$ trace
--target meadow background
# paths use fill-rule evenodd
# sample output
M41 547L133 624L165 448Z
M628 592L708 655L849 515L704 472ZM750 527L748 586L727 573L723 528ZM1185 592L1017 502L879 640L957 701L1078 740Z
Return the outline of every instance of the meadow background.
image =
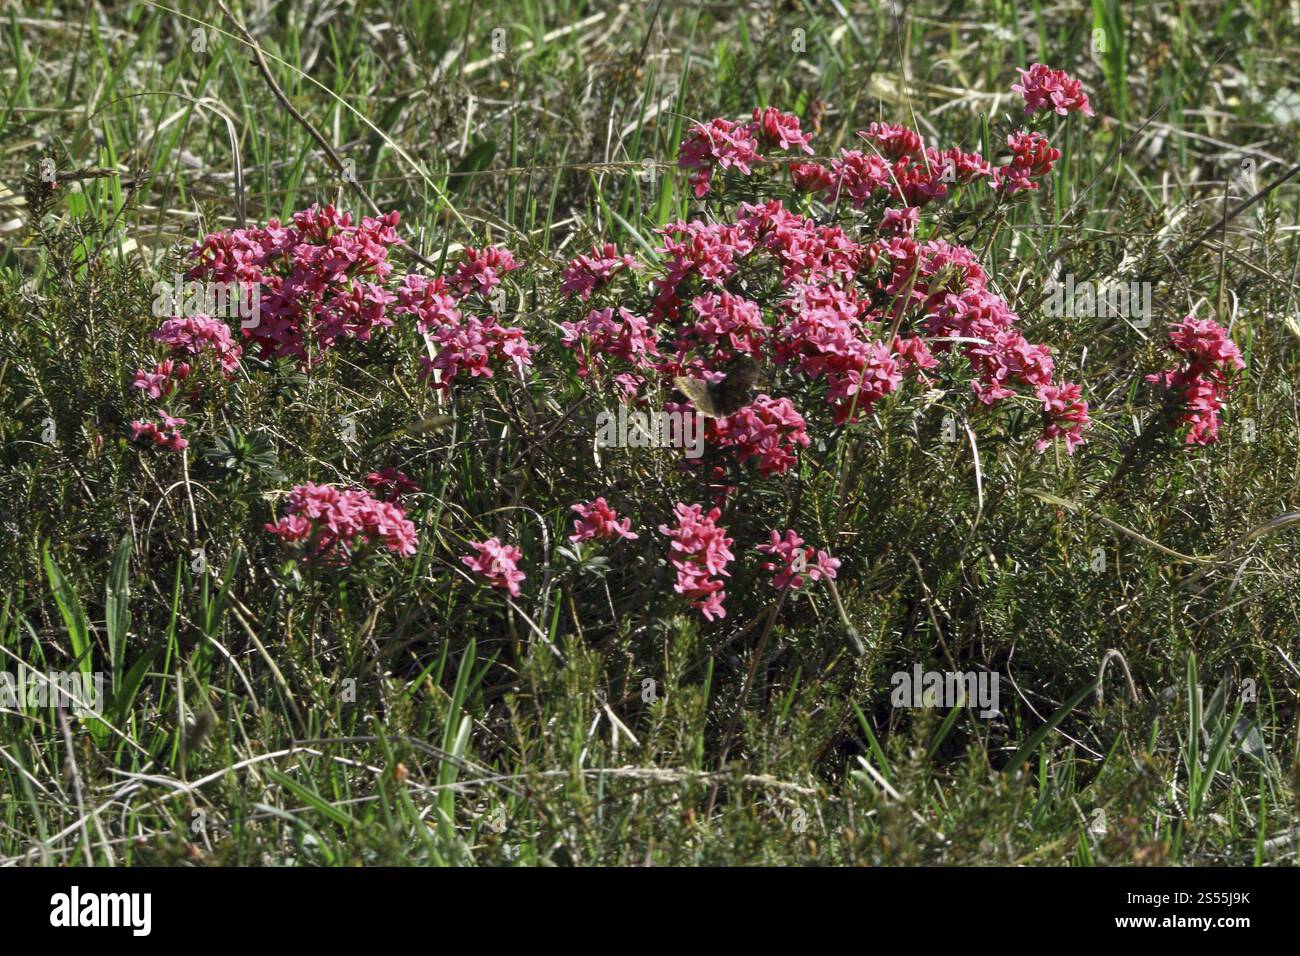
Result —
M86 670L110 675L102 720L24 704L0 707L0 863L29 865L678 864L1287 864L1296 862L1300 621L1296 589L1300 339L1297 274L1300 6L1293 2L846 3L325 2L290 4L4 4L0 48L0 670ZM586 311L558 294L563 264L599 241L648 257L661 227L698 209L675 158L691 122L773 106L799 115L820 156L833 156L873 120L903 123L940 143L997 155L988 128L1021 118L1016 69L1039 60L1082 79L1097 115L1053 136L1064 156L1037 195L988 219L964 196L950 213L1035 340L1083 387L1096 423L1081 450L1033 452L1034 427L969 419L969 393L900 392L855 426L809 428L814 442L787 476L745 475L723 522L737 541L725 619L709 622L674 594L662 524L677 502L706 500L665 453L592 452L594 412L617 399L577 373L554 324ZM506 245L526 267L508 278L508 312L541 348L526 387L502 374L442 399L416 378L413 341L393 335L332 352L310 371L269 360L190 412L184 455L153 454L130 442L129 423L149 410L132 377L157 358L150 290L205 233L288 216L317 202L401 212L401 234L430 266L395 250L403 271L451 270L465 246ZM352 483L392 466L419 485L406 501L420 541L412 558L377 554L349 569L306 569L264 529L301 481ZM1135 441L1160 408L1143 377L1170 365L1163 330L1191 312L1226 326L1247 360L1216 445ZM1054 266L1079 277L1153 281L1152 324L1046 315L1041 291ZM1003 713L890 706L890 674L921 668L999 673ZM751 547L771 528L793 526L842 561L835 584L777 596ZM566 557L571 505L603 495L632 521L640 538ZM515 599L466 573L467 543L495 535L519 545L528 579ZM42 189L42 159L61 172L104 170ZM945 442L944 415L963 423Z

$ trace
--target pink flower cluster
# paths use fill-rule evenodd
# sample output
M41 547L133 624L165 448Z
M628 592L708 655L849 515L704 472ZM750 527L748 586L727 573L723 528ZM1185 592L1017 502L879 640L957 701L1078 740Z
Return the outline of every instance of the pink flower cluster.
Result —
M1068 383L1061 386L1049 385L1039 385L1035 393L1043 404L1044 430L1042 436L1035 442L1035 451L1042 452L1054 439L1063 438L1066 445L1067 453L1072 455L1075 450L1084 440L1082 436L1083 431L1092 426L1086 401L1081 398L1082 390L1078 384Z
M747 229L741 224L709 224L699 220L688 222L680 221L666 225L660 232L663 237L662 253L665 261L664 278L656 282L658 293L655 300L654 318L677 319L681 301L677 294L678 287L694 276L702 283L719 289L737 272L740 262L754 250L754 242Z
M186 273L189 279L222 282L245 282L260 285L260 306L257 324L242 327L243 335L257 345L264 357L291 357L306 365L319 358L319 351L346 337L369 339L376 328L393 325L386 309L395 299L382 287L393 269L387 258L389 249L400 242L396 229L400 217L396 210L378 218L366 217L354 226L351 214L337 211L332 205L314 206L294 214L289 226L272 219L265 227L239 229L210 234L192 250L197 264Z
M968 153L955 148L944 149L927 148L920 160L913 161L905 158L895 163L894 178L897 182L892 189L891 196L906 205L919 206L948 195L950 185L966 185L993 177L993 167L978 153Z
M161 425L153 422L138 420L131 423L131 441L143 441L157 447L178 452L188 447L188 442L182 435L178 427L186 424L186 419L173 417L162 411L160 415Z
M893 170L888 162L874 153L864 153L858 150L842 149L840 158L832 160L830 170L830 182L835 188L836 196L849 199L855 207L861 208L877 193L890 193L892 186L891 178ZM910 163L910 159L904 157L899 163Z
M885 158L891 161L895 161L911 156L919 156L923 149L923 141L915 131L901 125L877 122L871 122L867 129L857 132L858 137L875 145Z
M678 166L692 171L688 179L697 197L705 196L711 189L714 170L733 168L748 176L751 171L749 164L758 160L758 143L749 125L738 124L722 118L715 118L707 124L696 124L679 147Z
M478 554L471 556L462 556L461 561L473 571L482 577L492 587L507 590L511 596L518 597L521 593L519 583L525 579L526 575L516 567L522 556L522 551L516 546L504 544L495 536L483 542L468 542Z
M634 256L627 254L620 255L615 245L611 243L593 247L591 255L579 255L568 264L562 275L561 293L570 297L576 295L583 301L588 300L593 292L607 285L623 269L638 269L640 265Z
M377 499L361 489L339 489L331 485L307 483L295 487L290 491L285 515L276 522L266 524L266 529L286 543L306 543L308 555L329 563L347 564L358 551L372 541L380 542L391 552L403 556L415 555L418 540L414 524L405 517L404 509L394 503Z
M824 380L835 423L872 414L875 404L899 388L905 373L923 374L939 364L928 343L905 325L889 345L879 338L882 319L892 323L915 309L930 336L979 339L961 346L976 375L971 387L987 407L1026 389L1042 403L1045 439L1062 438L1072 453L1091 423L1078 387L1053 381L1054 364L1048 347L1028 343L1015 327L1018 317L989 286L972 250L937 239L919 243L913 236L920 213L916 204L886 211L879 238L864 245L854 241L839 227L822 225L785 209L779 199L757 205L742 203L735 223L680 222L663 228L664 274L656 283L654 319L645 321L622 309L622 323L608 310L590 314L584 323L565 323L565 345L588 347L578 360L584 374L593 354L604 352L628 361L643 373L656 352L655 321L674 325L676 357L655 367L663 374L710 374L737 352L761 357L768 350L775 361L812 380ZM782 420L764 420L765 408L730 423L711 423L712 439L758 455L772 473L785 471L798 440L784 444L777 456L765 442ZM769 320L759 303L726 288L742 267L756 275L765 256L779 263L782 286L789 291ZM1002 177L1041 175L1054 157L1032 133L1023 135L1026 162ZM875 129L867 136L904 161L921 140L900 127ZM874 297L895 303L884 315L861 290L864 278ZM985 176L991 171L982 161L969 163L962 175ZM703 290L689 299L692 314L687 322L684 293L692 286ZM960 165L962 154L951 151L945 157ZM939 343L936 352L951 348L951 343ZM643 383L636 375L631 390ZM879 265L884 275L871 277Z
M899 365L883 342L865 343L858 339L850 351L842 356L841 367L828 376L827 400L831 403L836 425L859 420L859 415L870 415L879 400L895 391L903 379Z
M794 115L784 113L772 106L754 110L749 128L757 137L761 146L766 149L799 150L811 155L813 150L810 144L810 135L802 132L799 119Z
M724 418L707 421L706 434L708 443L721 448L732 448L741 465L756 457L760 476L784 475L797 460L797 447L807 447L810 443L803 418L787 398L774 399L761 393L747 406Z
M508 249L493 246L482 249L467 247L464 251L464 259L458 266L451 280L451 285L465 296L475 293L486 294L500 284L502 275L521 267Z
M588 377L593 367L600 371L605 371L607 359L618 359L641 373L652 367L652 359L659 355L654 333L648 320L620 306L617 311L609 308L593 310L580 322L561 322L562 344L575 351L579 377ZM638 375L627 373L627 379L620 377L620 382L629 385L623 390L629 399L634 397L643 379Z
M985 277L969 249L936 241L919 246L909 238L894 238L881 252L893 260L893 285L901 280L900 268L911 278L915 264L921 279L913 281L913 298L919 298L927 315L928 332L937 337L961 337L981 340L960 345L977 377L970 384L981 403L989 407L1016 394L1017 388L1031 389L1041 403L1045 421L1043 434L1034 447L1041 452L1053 438L1063 438L1071 455L1083 439L1083 432L1092 425L1078 385L1053 382L1054 364L1049 347L1029 343L1014 325L1020 320L1004 299L987 287ZM941 342L935 348L945 352L953 343Z
M209 235L193 249L197 262L186 277L222 282L256 283L261 287L258 321L242 328L243 335L259 346L263 357L294 357L304 366L319 360L320 352L346 339L369 340L378 329L393 326L395 317L411 316L434 348L436 357L421 356L422 373L435 387L447 390L461 372L471 379L493 376L492 363L513 363L521 373L535 351L519 328L502 324L496 316L470 316L463 307L470 296L488 294L500 284L502 275L521 267L506 248L467 248L450 278L429 279L409 273L389 289L393 268L388 259L389 249L402 241L395 230L400 218L396 211L353 225L351 214L315 205L294 215L291 226L272 220L263 228L238 229ZM215 347L227 372L238 359L238 348L229 344L229 330L219 322L174 319L175 327L162 330L177 347L193 348L201 341Z
M482 250L466 249L466 261L460 264L450 282L442 277L430 280L417 275L406 275L396 290L394 314L412 316L434 351L434 357L420 355L421 375L432 387L450 392L453 381L463 372L472 379L493 377L493 363L512 363L521 376L524 366L531 365L534 350L521 328L502 324L495 315L476 316L462 308L465 298L476 292L488 292L500 283L499 274L518 267L508 251L491 248Z
M780 199L740 204L733 221L678 221L661 228L661 273L652 280L653 305L645 318L625 308L592 310L583 320L562 322L563 344L576 352L580 376L620 360L614 381L626 397L636 400L647 380L686 374L716 380L736 354L771 359L796 375L825 385L824 398L837 425L871 415L879 401L898 390L907 375L929 384L938 354L958 347L974 373L971 386L983 407L1027 392L1041 403L1043 427L1036 449L1060 438L1072 454L1092 423L1079 385L1055 380L1051 349L1027 341L1017 328L1018 315L992 290L972 250L937 239L917 241L921 207L959 186L985 180L1004 193L1035 190L1060 156L1041 134L1019 130L1007 138L1013 159L997 169L977 153L926 147L921 136L904 126L874 122L859 134L871 151L844 150L829 166L803 161L788 166L797 188L807 192L834 190L856 207L878 202L876 238L857 241L842 227L787 210ZM705 194L717 168L749 172L768 146L811 151L796 119L771 109L756 111L749 125L718 119L696 126L683 144L678 164L692 171L698 195ZM707 438L742 462L757 457L762 474L785 474L808 439L802 417L776 400L762 395L746 409L708 424ZM573 260L565 272L565 292L581 299L633 262L610 245ZM770 306L763 260L777 264L781 291ZM1067 81L1059 90L1070 103L1075 89ZM896 322L899 331L887 342L881 332Z
M620 521L615 510L611 508L602 496L591 502L573 504L570 509L580 516L574 520L574 534L569 536L569 540L574 543L592 540L604 540L614 538L634 540L640 536L630 530L630 519L625 518Z
M421 490L420 486L408 476L397 468L391 467L369 473L366 477L365 482L368 487L386 501L395 502L404 494Z
M397 305L393 308L395 313L414 317L419 331L424 332L441 327L459 325L462 320L458 297L452 292L445 277L429 279L417 274L409 274L403 277L396 290Z
M238 370L242 349L233 339L229 328L220 321L204 314L191 317L173 317L166 320L150 337L168 346L173 355L196 357L207 351L211 352L224 373L231 374Z
M703 514L701 505L675 505L676 527L660 524L658 531L672 539L670 561L676 572L675 591L684 597L709 620L726 617L724 582L719 578L729 576L725 566L736 557L729 549L733 542L716 523L722 512L716 507Z
M152 372L146 372L142 369L136 368L132 387L140 389L151 399L156 400L171 394L179 383L189 376L192 370L189 363L168 358L156 364Z
M522 377L524 366L530 366L536 347L529 344L522 328L504 325L495 315L476 316L463 307L468 297L477 293L485 294L498 286L502 274L520 267L508 250L492 247L481 250L469 247L450 281L440 277L431 280L417 275L405 275L396 292L394 314L412 316L434 351L434 357L420 356L421 375L432 387L450 392L453 381L462 373L467 373L470 379L494 377L493 364L512 364Z
M718 293L710 291L693 299L690 305L697 318L693 323L683 324L679 330L677 345L680 352L687 352L700 346L721 346L733 353L742 352L758 356L769 334L759 304L747 298L724 291Z
M994 171L994 188L1009 195L1022 190L1037 190L1039 186L1038 180L1049 174L1056 160L1060 158L1060 151L1050 146L1046 138L1037 132L1027 132L1022 130L1009 135L1006 140L1013 154L1009 164Z
M843 149L839 158L832 160L829 169L817 163L793 163L788 167L796 190L809 193L832 192L835 199L846 198L858 209L877 198L918 208L948 195L953 186L985 181L1004 194L1039 189L1038 180L1047 175L1060 155L1039 132L1017 131L1006 138L1013 157L1007 166L995 168L977 152L926 147L917 132L896 124L874 122L856 135L874 148L871 152ZM1063 114L1077 110L1089 116L1094 115L1079 82L1063 72L1051 70L1041 64L1034 64L1029 71L1021 70L1022 83L1011 87L1025 96L1027 114L1041 107ZM885 232L897 232L894 221L887 221Z
M938 366L939 362L932 354L924 338L917 336L910 336L903 338L896 336L892 344L891 349L900 369L905 372L914 372L919 380L929 382L925 372Z
M781 265L781 283L785 287L817 279L850 278L856 274L862 262L863 249L837 225L818 225L812 220L786 210L780 200L774 199L762 205L741 204L738 225L762 252L775 258Z
M780 591L788 587L799 590L804 584L804 573L813 583L824 577L834 579L841 562L824 551L810 547L804 547L804 540L793 530L786 530L783 536L773 529L770 533L770 543L757 545L756 550L777 559L763 564L763 569L774 573L771 584Z
M1012 85L1011 89L1021 94L1025 102L1025 114L1042 109L1065 115L1073 111L1079 111L1090 117L1094 115L1087 94L1083 92L1081 81L1071 78L1065 71L1053 70L1041 63L1035 63L1027 70L1018 68L1021 78L1019 83Z
M814 194L829 188L837 182L831 171L819 163L789 163L788 168L794 188L800 192Z
M1182 356L1183 362L1177 367L1145 378L1172 391L1178 399L1177 423L1191 426L1185 439L1188 444L1208 445L1217 442L1221 408L1225 402L1232 372L1245 366L1237 345L1230 340L1226 329L1209 319L1198 320L1188 315L1182 322L1173 324L1170 330L1170 344Z
M993 176L993 169L981 155L956 149L922 148L920 136L906 127L873 122L867 130L857 132L859 137L876 147L879 153L842 149L840 158L832 161L828 177L819 176L806 163L791 173L799 180L798 187L812 193L834 185L837 195L848 198L859 209L876 196L918 207L949 195L949 186L966 185Z
M169 317L150 337L169 347L169 357L157 363L151 372L136 368L132 387L141 390L151 400L158 401L172 394L180 383L190 377L195 368L190 361L198 362L205 356L211 356L220 372L229 378L240 366L241 347L234 342L228 327L209 315ZM186 420L162 413L163 427L143 421L132 422L132 441L145 440L154 446L174 451L181 451L189 445L178 429Z
M798 118L770 107L754 110L751 122L740 124L718 117L705 124L695 124L679 148L678 166L692 171L688 180L698 198L710 192L715 169L733 169L745 175L751 175L750 164L762 161L763 157L757 151L761 148L798 149L810 155L813 151L809 143L809 135L802 132Z
M480 377L491 378L494 374L492 363L512 363L522 378L524 367L532 364L532 353L537 348L529 344L521 327L503 325L493 316L484 317L464 316L460 322L437 327L428 336L436 351L434 358L420 356L421 378L429 381L432 387L449 392L453 381L462 373L467 373L471 379Z
M866 323L875 321L867 305L858 299L854 286L846 289L834 284L805 284L795 287L793 297L785 301L788 319L779 328L774 347L775 359L814 380L825 377L827 384L826 399L831 406L837 425L871 414L876 402L896 390L902 379L898 364L886 346L869 338Z

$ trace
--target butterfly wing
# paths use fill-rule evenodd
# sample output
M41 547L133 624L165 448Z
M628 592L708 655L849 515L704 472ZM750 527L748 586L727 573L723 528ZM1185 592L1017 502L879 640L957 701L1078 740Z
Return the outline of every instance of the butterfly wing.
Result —
M758 368L751 358L743 356L731 365L725 378L714 385L716 405L723 416L729 415L750 404L754 385L758 375Z
M679 377L674 379L674 386L694 403L696 408L707 417L716 418L725 417L750 404L753 387L757 379L758 367L749 356L743 356L731 363L725 376L720 382L712 383L697 378Z
M722 417L716 398L716 387L701 379L685 377L678 377L674 379L674 386L694 404L699 411L708 417L715 418Z

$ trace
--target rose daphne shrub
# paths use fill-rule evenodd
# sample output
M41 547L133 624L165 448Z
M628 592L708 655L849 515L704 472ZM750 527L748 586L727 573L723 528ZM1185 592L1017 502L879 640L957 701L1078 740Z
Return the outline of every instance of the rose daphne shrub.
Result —
M240 323L238 343L223 320L207 315L168 317L151 337L169 350L151 372L136 369L134 386L155 402L167 398L184 382L186 398L197 398L204 386L202 380L231 379L241 371L244 347L252 347L262 360L286 359L307 370L316 366L327 352L351 342L364 342L399 323L411 325L426 339L435 357L419 356L423 375L435 389L449 390L457 376L491 377L497 368L510 365L518 371L531 364L533 349L520 328L501 323L491 311L486 296L501 283L501 276L519 267L507 249L467 247L452 276L429 279L415 273L396 275L388 251L402 242L396 230L400 219L396 211L355 224L350 213L316 205L295 214L286 226L273 219L266 226L211 233L193 247L186 281L219 284L240 283L257 290L258 314ZM137 431L153 439L146 424ZM173 442L167 446L181 450L185 444Z
M492 390L503 380L527 383L540 364L551 381L571 375L594 393L652 413L693 413L672 384L681 375L724 385L742 358L756 365L758 382L739 409L706 422L704 459L675 452L678 472L666 494L644 501L629 487L620 496L544 501L558 528L577 514L569 541L581 561L600 550L651 548L675 577L674 591L709 620L726 616L724 578L806 593L808 583L834 588L840 560L789 528L798 515L766 520L740 540L727 528L750 481L786 481L811 447L824 459L846 428L868 428L882 402L947 393L968 409L976 427L1000 432L1042 454L1056 444L1073 456L1093 425L1083 386L1064 375L1051 346L1025 338L1018 315L976 253L945 226L953 206L985 224L1036 195L1062 157L1038 122L1076 122L1093 111L1077 80L1035 63L1014 88L1025 100L1026 124L1003 131L1004 157L985 157L958 144L928 144L916 130L884 122L869 123L839 155L818 158L798 118L772 107L755 109L747 122L718 118L690 129L677 157L691 187L692 215L659 228L653 254L635 255L602 240L553 268L552 294L535 325L502 315L503 286L524 265L502 246L467 247L441 277L397 272L388 255L400 245L397 213L358 222L327 205L296 214L291 223L212 234L195 247L190 279L253 282L261 288L262 319L233 337L212 318L167 322L154 338L168 349L151 372L136 372L142 400L160 404L203 395L203 383L244 374L243 349L311 371L329 351L391 336L438 399L467 410L469 390ZM271 531L309 555L341 561L372 540L399 556L413 553L417 536L395 496L409 489L385 470L370 473L378 498L354 488L301 484ZM1182 365L1154 379L1171 392L1195 444L1214 441L1228 373L1241 363L1233 345L1209 326L1188 321L1173 332ZM473 579L519 598L524 583L548 581L523 570L536 559L499 533L485 540L462 536L475 553L458 555ZM181 451L180 408L169 407L136 424L140 442Z
M190 420L173 414L178 403L221 405L214 392L241 375L265 375L246 361L246 348L262 362L286 362L305 372L316 369L329 351L367 341L400 324L425 346L418 355L419 375L435 389L449 392L460 380L489 378L505 367L520 376L535 351L520 328L499 321L487 299L505 274L519 267L507 249L467 247L450 275L431 279L414 273L397 275L388 255L400 243L397 212L353 223L351 215L329 206L311 206L284 225L272 219L265 227L228 230L208 235L193 247L187 282L238 284L257 290L258 312L233 331L223 320L209 315L171 316L150 337L167 349L151 370L137 368L133 385L150 405L168 404L131 424L131 439L141 445L181 453L190 443L181 430ZM373 544L403 558L417 553L418 534L397 497L418 487L405 475L390 467L368 473L365 481L380 497L356 487L308 481L293 488L281 518L265 526L283 542L295 546L306 561L345 566Z
M908 388L921 392L969 390L972 419L1006 431L1037 420L1032 451L1042 454L1057 442L1072 457L1094 426L1082 385L1065 376L1050 345L1025 338L1019 316L973 250L944 231L945 209L957 201L986 223L1039 192L1063 156L1037 124L1094 111L1077 79L1035 63L1013 89L1023 95L1026 125L1005 130L1006 159L996 160L956 145L927 143L917 131L889 123L872 123L857 133L857 145L819 161L798 118L771 108L755 109L748 123L719 118L692 127L677 156L698 204L696 215L660 228L657 256L638 266L606 243L569 263L563 290L575 314L560 324L580 375L632 403L653 406L682 374L717 382L741 355L757 360L767 384L745 408L706 424L714 466L702 472L721 511L677 504L677 524L659 527L675 539L669 562L677 576L676 589L709 619L725 614L723 584L732 541L723 527L728 502L750 461L761 478L786 476L815 437L828 445L836 427L863 424L882 402ZM1233 349L1217 345L1208 327L1181 325L1172 344L1188 360L1159 379L1180 397L1178 421L1192 424L1188 442L1214 441L1226 370L1239 363ZM786 559L765 563L778 587L799 587L805 578L791 570L792 552L809 580L834 579L839 560L773 528L759 551ZM689 410L689 405L669 401L667 411Z
M994 207L1036 190L1061 156L1040 132L1017 129L1006 136L1011 160L1002 166L959 148L927 147L918 132L877 122L858 133L863 149L845 149L827 163L810 160L813 148L797 117L764 107L743 124L720 118L694 126L682 143L678 161L703 205L695 218L670 223L660 230L658 260L640 265L606 244L569 262L562 291L576 309L562 324L564 345L572 351L579 377L595 380L634 405L659 402L672 378L684 375L718 382L741 355L756 360L772 388L758 392L744 408L706 423L706 444L717 453L712 468L703 472L718 503L737 490L736 478L752 460L760 477L786 476L812 441L809 432L865 422L880 402L909 386L926 389L967 381L975 408L991 410L1007 402L1032 403L1042 423L1034 447L1041 452L1058 438L1072 455L1092 423L1080 386L1058 376L1051 348L1027 340L1018 329L1020 319L983 270L974 251L937 232L931 210L965 188L984 191L976 199ZM723 615L725 565L732 559L720 509L678 503L675 526L659 525L673 540L670 563L678 575L675 589L710 619ZM1062 112L1091 111L1077 83L1037 65L1025 76L1026 102ZM798 553L800 570L813 557L809 579L833 578L839 560L814 548ZM779 586L803 584L787 556L784 569L769 560ZM772 529L766 553L791 541ZM668 402L667 411L690 412L689 404ZM940 361L952 352L960 363Z

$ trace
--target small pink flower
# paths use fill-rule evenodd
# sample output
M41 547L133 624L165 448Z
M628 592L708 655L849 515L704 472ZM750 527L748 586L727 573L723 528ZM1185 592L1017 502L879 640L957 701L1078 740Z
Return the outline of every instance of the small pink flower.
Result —
M756 457L761 476L784 475L797 460L798 448L808 446L811 441L806 432L805 422L788 398L773 399L761 393L747 406L724 418L708 421L706 434L708 443L731 448L741 465Z
M499 284L504 273L520 268L521 264L516 262L508 249L493 246L482 249L467 247L464 251L465 257L454 273L451 282L464 296L476 292L486 294Z
M930 350L924 339L918 336L912 336L901 338L896 336L892 345L892 351L896 355L901 367L905 371L912 371L916 373L918 379L927 380L924 374L926 370L937 367L939 363Z
M1081 388L1078 384L1067 383L1061 386L1039 385L1036 396L1043 402L1043 410L1046 421L1043 434L1035 443L1035 450L1041 452L1057 437L1065 438L1067 454L1072 455L1078 446L1083 443L1083 431L1092 427L1087 402L1081 399Z
M697 198L710 192L714 168L727 169L731 168L747 176L751 173L749 164L760 159L757 150L758 144L751 125L741 125L722 118L715 118L707 124L695 124L679 148L678 163L679 168L692 170L689 181Z
M840 195L850 200L855 207L862 207L877 193L892 191L892 171L890 165L877 154L852 150L842 149L840 158L831 161L831 173L836 188Z
M185 419L170 416L164 412L160 416L162 424L140 420L131 423L131 441L143 441L157 447L176 452L182 451L188 447L188 441L181 435L180 426L187 424Z
M462 317L445 278L439 277L430 281L416 274L407 274L396 290L397 304L393 310L395 315L415 315L418 330L423 332L442 327L459 325Z
M796 115L783 113L774 107L754 109L750 128L764 147L786 150L797 148L810 155L815 152L809 142L810 135L801 132L800 121Z
M389 249L402 241L395 230L400 218L396 210L380 217L363 217L358 226L351 215L329 206L314 206L296 213L287 225L271 219L263 228L250 227L209 234L192 248L193 265L185 275L190 280L214 283L240 283L257 290L259 306L254 323L241 322L240 335L259 347L262 357L292 357L304 366L319 360L320 352L346 337L369 338L374 331L393 324L386 311L395 298L382 287L393 270L387 259ZM192 355L213 350L227 375L238 368L239 351L223 324L205 316L170 319L155 337L170 344L174 351Z
M691 305L698 318L696 322L683 326L678 338L678 349L688 351L703 343L712 346L723 345L734 351L743 351L755 356L759 353L768 333L759 304L749 299L724 291L720 293L707 292L691 301Z
M1226 401L1232 372L1245 366L1238 347L1227 336L1227 330L1211 320L1198 320L1188 315L1184 320L1171 326L1170 345L1183 356L1182 365L1145 378L1163 386L1177 397L1179 406L1175 413L1175 423L1190 425L1185 441L1189 444L1207 445L1217 442L1221 410Z
M574 521L575 533L569 536L569 540L574 543L596 539L602 540L621 537L630 540L636 540L638 535L630 531L630 518L619 521L617 513L607 505L605 498L601 497L592 502L572 505L570 509L580 516Z
M804 586L804 574L814 582L824 577L834 579L841 562L824 551L804 546L804 540L793 530L786 530L783 537L775 530L770 530L770 544L760 544L755 549L778 560L763 563L763 569L775 573L771 583L778 591L786 588L799 589Z
M1064 116L1073 111L1079 111L1090 118L1094 114L1080 81L1059 70L1053 70L1041 63L1035 63L1027 70L1018 68L1021 78L1019 83L1012 85L1011 90L1021 93L1026 104L1025 111L1026 115L1042 108Z
M133 387L143 390L148 397L155 400L170 394L174 390L177 383L189 375L191 368L189 363L167 359L156 364L153 372L146 373L143 369L136 369Z
M392 502L375 499L366 492L356 488L338 489L332 485L308 483L294 487L289 494L285 515L277 522L266 524L266 529L286 542L307 542L310 556L332 564L347 564L358 550L373 541L378 541L391 552L403 556L415 555L418 543L414 524L406 518L404 510Z
M520 593L519 582L525 579L526 575L517 569L517 563L523 556L519 548L512 545L503 545L497 537L492 537L483 542L469 542L470 546L477 551L477 555L461 557L462 562L476 573L483 577L490 586L507 590L511 596L518 597Z
M1054 162L1061 156L1060 151L1050 146L1046 138L1039 133L1020 130L1008 136L1007 142L1012 151L1011 163L993 171L994 189L1010 194L1022 190L1036 190L1040 187L1037 181L1051 172Z
M923 144L921 138L917 133L906 127L894 124L874 122L868 126L867 130L858 131L857 136L862 139L874 144L888 160L898 160L908 156L920 156Z
M420 486L400 470L391 467L382 470L369 473L365 478L366 484L380 495L384 500L395 501L403 494L420 490Z
M616 274L625 269L637 269L640 265L633 255L628 254L620 255L615 244L606 243L601 246L594 246L590 255L580 255L570 262L563 273L561 293L567 296L577 295L585 302L595 291L609 283Z
M678 286L694 275L702 284L721 289L729 278L739 270L739 261L755 250L756 242L751 230L740 224L710 223L696 220L690 222L680 221L666 225L659 231L664 237L661 251L665 265L665 278L656 283L658 290L652 319L677 319L681 301L677 294Z
M790 163L788 167L794 188L802 192L811 193L818 193L830 187L835 182L830 170L818 163Z
M435 327L426 337L436 351L433 360L426 355L418 357L421 368L420 377L428 381L431 387L449 392L455 379L463 372L471 378L494 377L493 363L513 366L520 377L524 377L524 367L532 365L532 353L538 348L529 344L522 328L502 325L493 315L483 319L469 315L462 315L459 324L446 324ZM436 382L433 374L436 369L442 374Z
M205 315L168 318L150 337L165 344L177 355L197 356L206 351L212 351L223 371L230 375L239 368L241 349L233 340L230 330L223 322Z
M589 376L592 366L603 371L609 358L615 358L641 369L649 368L651 358L658 355L654 332L648 321L620 306L616 311L609 308L592 310L580 322L561 322L562 344L575 352L580 377Z
M892 207L888 208L884 211L880 229L882 234L904 236L911 237L915 235L916 229L919 224L919 207L912 206L900 209Z
M726 617L724 582L717 576L730 576L724 567L735 558L729 548L733 542L716 523L721 514L717 506L704 515L701 506L679 503L675 506L676 528L663 523L658 530L672 539L670 561L676 571L677 579L674 590L685 598L709 620Z

